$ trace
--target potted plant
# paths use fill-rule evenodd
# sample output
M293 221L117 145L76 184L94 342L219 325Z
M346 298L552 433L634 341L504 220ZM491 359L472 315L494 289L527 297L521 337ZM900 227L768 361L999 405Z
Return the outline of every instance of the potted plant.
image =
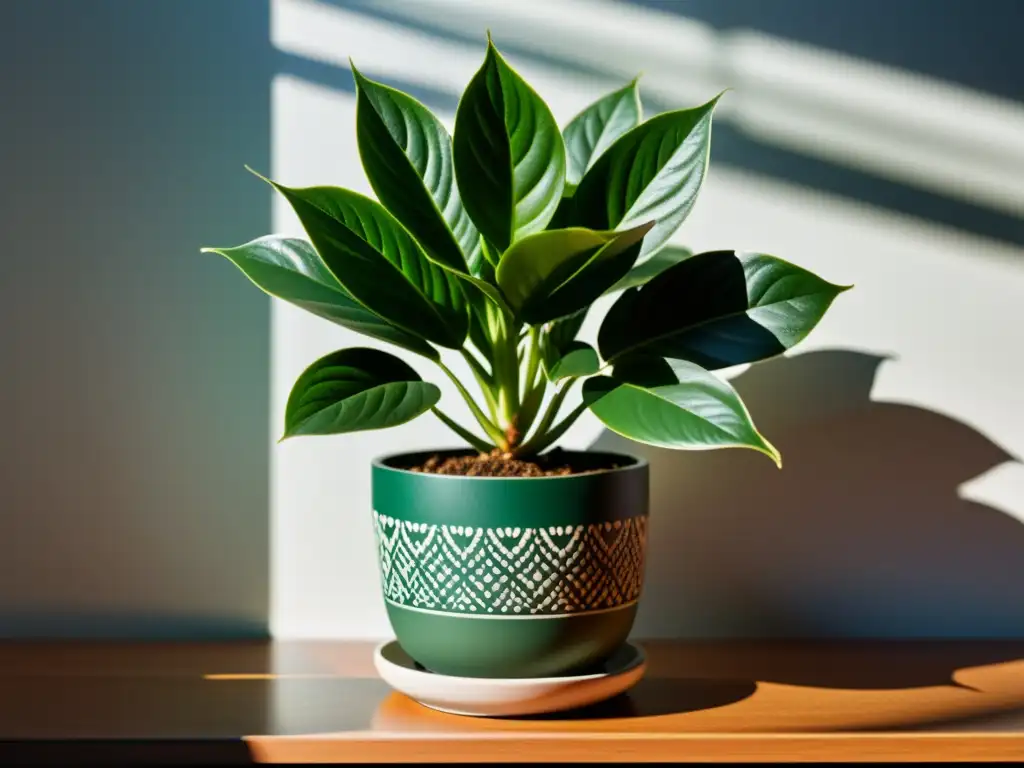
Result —
M425 668L441 674L476 677L532 677L572 673L607 658L626 641L642 586L648 499L648 465L635 457L559 450L553 445L586 409L611 430L641 443L677 449L750 448L780 464L780 454L756 428L735 390L713 371L778 355L807 336L843 288L774 256L725 250L695 254L668 243L693 206L707 170L715 98L699 107L665 112L643 122L636 80L594 103L560 130L545 103L488 41L485 60L460 99L452 137L423 104L352 69L357 87L356 133L361 160L377 200L332 186L295 188L267 180L291 203L309 239L267 236L234 248L205 249L224 255L262 290L347 328L414 354L452 381L476 424L460 423L439 406L442 391L396 354L369 347L338 350L312 363L298 378L287 402L283 436L328 435L396 426L431 411L470 448L387 456L372 466L373 501L384 595L391 624L403 649ZM591 304L610 292L618 295L600 326L596 348L576 338ZM444 360L460 354L476 381L461 381ZM579 383L581 404L564 413L566 396Z

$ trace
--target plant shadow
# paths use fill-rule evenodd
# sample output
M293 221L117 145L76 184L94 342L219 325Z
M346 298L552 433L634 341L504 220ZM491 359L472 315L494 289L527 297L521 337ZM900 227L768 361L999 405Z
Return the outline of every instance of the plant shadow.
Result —
M882 357L844 350L827 350L764 362L733 379L762 432L782 451L785 464L781 472L752 450L682 452L642 447L605 431L592 448L646 455L651 465L651 520L646 583L634 635L641 638L736 639L1008 639L1024 637L1024 524L1006 512L959 497L958 486L1013 458L983 435L961 422L916 406L871 401L871 391ZM948 654L888 671L895 683L902 676L917 684L942 676ZM1020 651L997 644L972 661L983 663ZM840 670L824 670L821 679L843 687L857 684ZM739 674L739 678L766 679L764 675Z
M749 680L728 680L670 679L655 677L644 677L628 692L595 704L571 710L538 715L524 716L516 719L535 721L594 720L651 717L686 713L719 708L742 701L755 693L757 684Z

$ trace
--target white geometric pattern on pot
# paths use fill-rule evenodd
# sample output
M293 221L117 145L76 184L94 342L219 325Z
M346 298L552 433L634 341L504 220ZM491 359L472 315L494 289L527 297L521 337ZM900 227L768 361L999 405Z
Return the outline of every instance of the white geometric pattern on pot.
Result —
M646 516L589 525L527 528L492 528L437 525L400 520L374 511L384 597L394 604L427 610L480 615L563 615L621 607L637 601L642 587L647 526Z

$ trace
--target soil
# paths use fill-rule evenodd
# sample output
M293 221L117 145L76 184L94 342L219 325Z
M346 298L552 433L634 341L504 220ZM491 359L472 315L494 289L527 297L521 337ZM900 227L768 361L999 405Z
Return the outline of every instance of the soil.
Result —
M487 477L545 477L574 475L615 468L606 462L601 466L594 466L592 462L581 461L575 456L576 461L570 462L568 457L561 451L556 450L544 455L528 460L519 459L495 449L490 454L478 454L447 456L434 455L418 466L410 467L410 471L434 474Z

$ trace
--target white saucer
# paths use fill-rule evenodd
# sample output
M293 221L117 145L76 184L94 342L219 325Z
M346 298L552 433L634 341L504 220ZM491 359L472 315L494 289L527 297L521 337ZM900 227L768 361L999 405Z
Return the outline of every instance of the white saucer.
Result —
M475 678L440 675L424 670L403 651L396 640L378 645L374 654L374 661L378 674L393 688L427 707L452 714L495 717L536 714L573 709L603 701L627 690L640 680L646 670L646 658L642 649L628 642L595 672L561 677L504 679Z

